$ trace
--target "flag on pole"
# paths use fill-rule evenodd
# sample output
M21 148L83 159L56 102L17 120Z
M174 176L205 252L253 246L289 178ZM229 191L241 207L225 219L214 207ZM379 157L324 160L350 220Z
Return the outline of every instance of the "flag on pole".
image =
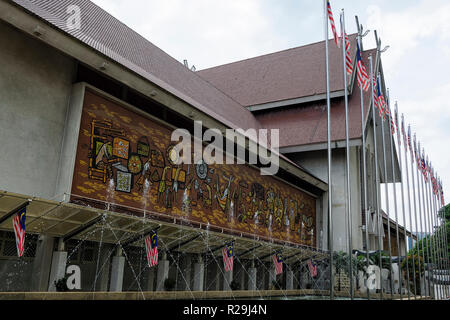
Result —
M380 116L384 122L385 118L386 120L386 114L385 110L387 109L386 106L386 102L383 94L382 94L380 82L380 78L378 75L376 82L376 95L378 99L378 107Z
M313 278L317 276L317 264L312 261L312 259L311 259L309 260L308 261L308 266L310 273L311 277L313 277Z
M411 129L410 125L408 125L408 129L407 144L408 147L411 152L412 155L413 149L412 151L411 138Z
M365 67L362 61L361 53L360 48L358 42L357 44L357 55L356 53L357 59L357 74L358 86L367 92L369 90L370 84L369 76L368 75Z
M337 34L335 23L331 7L329 0L327 0L327 4L328 16L332 31L334 36L334 40L338 48L340 48L340 44L338 35ZM327 38L326 40L328 40Z
M407 139L405 130L404 121L404 116L402 113L401 119L402 117L401 122L401 130L403 138L404 146L406 152L407 150Z
M225 272L227 272L233 270L233 258L234 256L233 243L232 243L225 245L225 246L222 250L223 259L224 263Z
M283 271L283 260L280 253L275 253L277 254L273 255L273 259L275 267L276 275L281 274Z
M351 46L347 33L345 33L346 54L346 66L347 74L351 75L352 73L353 75L353 62L351 58L351 54L350 49L351 51Z
M152 231L152 233L145 238L145 242L147 258L149 267L152 267L158 264L158 237L156 231Z
M13 221L15 235L17 251L18 257L22 257L24 252L25 241L25 237L26 233L25 230L26 210L26 206L18 211Z
M395 119L397 130L399 130L399 126L400 124L399 125L398 111L398 107L396 102L395 107ZM401 145L401 139L398 139L398 143L400 147ZM397 131L398 133L399 135L399 131Z

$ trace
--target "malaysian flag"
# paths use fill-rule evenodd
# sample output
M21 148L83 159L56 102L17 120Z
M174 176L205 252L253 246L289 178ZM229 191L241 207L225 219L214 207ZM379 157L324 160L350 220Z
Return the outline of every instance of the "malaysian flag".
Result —
M408 146L410 151L412 152L413 150L412 151L411 138L411 129L410 125L408 125L408 129L407 142L407 146Z
M332 30L334 36L334 40L338 48L340 48L339 40L336 29L335 22L334 20L332 11L331 6L329 1L327 1L328 15L328 16Z
M445 202L443 188L441 179L439 177L439 190L441 202L441 206L445 206Z
M386 119L386 114L385 110L387 109L386 106L386 102L384 96L381 91L380 77L378 76L376 83L377 83L377 90L378 104L379 114L383 121Z
M346 69L348 74L351 75L353 72L353 62L351 58L351 46L347 33L345 33L346 49Z
M310 273L311 277L313 277L313 278L317 276L317 264L312 261L312 259L311 259L309 260L308 261L308 266Z
M380 117L381 118L383 118L383 112L381 111L379 97L379 93L377 81L374 75L372 80L373 82L373 83L372 87L373 91L374 107L378 109Z
M365 67L362 61L361 53L360 48L358 42L357 44L357 51L356 55L357 59L357 75L358 85L360 89L361 87L364 91L368 91L368 90L370 86L370 81Z
M395 105L395 121L397 129L397 136L399 136L399 132L398 130L399 126L398 109L397 102ZM401 139L398 139L399 147L401 144Z
M403 138L405 151L407 151L407 141L406 141L407 139L405 130L404 121L404 116L402 113L401 119L402 117L401 124L401 130Z
M276 275L281 274L283 271L283 260L280 253L275 253L277 254L273 255L273 260L274 262Z
M152 267L158 264L158 237L156 231L152 231L152 233L145 238L145 242L147 258L149 267Z
M225 272L227 272L233 270L233 259L234 255L233 248L233 243L232 243L225 245L225 246L222 250L223 259L224 263Z
M24 252L25 242L25 237L26 233L25 230L26 210L26 206L18 211L13 221L15 235L17 251L18 257L22 257Z

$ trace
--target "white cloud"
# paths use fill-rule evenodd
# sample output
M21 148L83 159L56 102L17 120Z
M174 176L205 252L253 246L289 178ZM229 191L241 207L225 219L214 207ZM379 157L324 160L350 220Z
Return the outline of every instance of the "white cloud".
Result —
M277 34L269 16L264 11L259 0L225 1L196 0L190 1L176 0L156 1L134 0L131 6L130 1L93 0L94 2L109 12L156 45L178 60L188 59L190 64L195 64L198 69L247 58L274 51L287 40Z

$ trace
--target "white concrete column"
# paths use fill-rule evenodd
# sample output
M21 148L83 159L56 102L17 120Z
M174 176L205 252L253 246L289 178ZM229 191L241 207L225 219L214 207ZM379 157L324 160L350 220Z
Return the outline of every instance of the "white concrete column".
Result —
M257 279L257 269L255 268L255 264L253 260L249 269L248 289L253 291L257 289L256 283Z
M147 287L146 291L154 291L155 288L154 287L155 272L155 268L153 267L151 268L149 268L148 272Z
M50 272L48 291L52 292L56 291L55 281L57 281L65 276L66 272L67 258L67 253L64 249L64 242L59 238L58 251L53 252L52 262Z
M274 267L271 267L269 271L269 289L272 288L273 284L273 282L277 280L276 276L276 272Z
M163 291L165 290L164 285L165 280L169 277L169 262L167 259L167 255L168 254L164 253L162 258L158 263L157 272L157 276L156 291Z
M190 254L186 254L183 260L184 280L183 289L186 291L190 291L191 289L191 274L192 258Z
M294 275L292 270L287 270L286 273L286 290L293 290L293 283Z
M125 257L121 256L114 256L112 262L111 274L110 281L110 290L108 291L117 292L121 292L122 290L125 261Z
M231 291L231 286L230 288L231 283L233 280L233 270L231 270L227 272L226 273L224 269L223 282L223 291Z
M194 266L194 280L193 291L203 291L204 277L204 265L201 256L199 256L199 260L198 261Z
M54 239L55 238L43 235L39 235L36 252L35 258L33 262L31 289L31 291L38 292L42 292L48 290L49 284L49 276L51 268L52 257L53 253Z

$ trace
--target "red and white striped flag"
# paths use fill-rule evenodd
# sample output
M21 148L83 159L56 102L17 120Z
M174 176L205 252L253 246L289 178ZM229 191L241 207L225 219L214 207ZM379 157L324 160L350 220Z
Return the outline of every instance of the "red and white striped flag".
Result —
M223 259L224 263L225 272L227 272L233 270L233 263L234 255L233 244L231 243L232 244L227 244L222 250Z
M347 34L345 32L346 55L346 66L347 74L351 75L353 72L353 62L351 58L351 52L350 54L351 45Z
M157 234L154 230L150 235L145 238L145 242L147 258L149 267L152 267L158 264L158 239Z
M13 221L16 243L18 257L22 257L24 252L25 242L25 238L26 234L25 230L26 210L26 206L18 211Z
M281 274L283 271L283 260L280 254L279 253L275 253L277 254L273 255L273 259L275 268L276 275Z
M332 11L331 6L329 1L327 1L328 15L329 20L334 37L334 40L338 48L340 48L340 44L338 35L337 34L335 23ZM328 40L327 38L326 40Z
M313 278L317 276L317 266L311 259L306 263L308 263L308 267L311 275L312 278L313 276Z
M357 44L357 55L356 53L357 61L357 74L358 86L364 90L364 91L368 91L370 86L370 81L365 67L362 61L361 53L360 48L358 42Z

